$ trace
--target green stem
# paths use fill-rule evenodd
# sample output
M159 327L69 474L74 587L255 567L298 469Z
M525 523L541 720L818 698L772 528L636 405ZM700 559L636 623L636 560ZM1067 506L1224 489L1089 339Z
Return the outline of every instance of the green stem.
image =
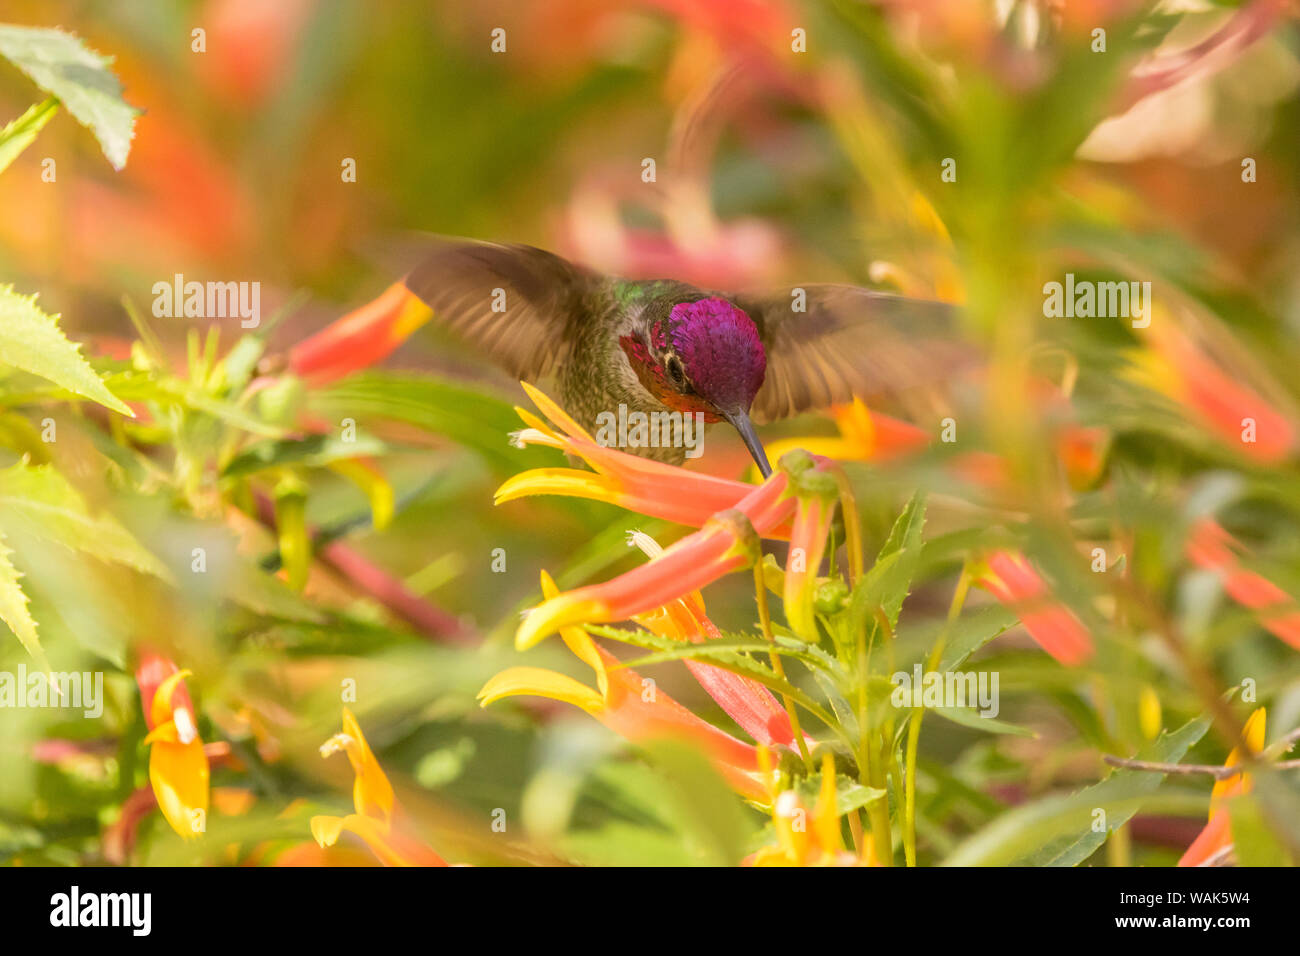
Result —
M906 865L913 868L916 864L916 833L915 829L916 783L916 773L921 727L924 712L924 708L917 708L913 712L909 723L905 757L903 841ZM970 587L969 565L964 565L957 583L944 627L927 660L927 672L935 671L939 666L949 633L962 609Z
M756 596L762 633L768 644L775 644L767 598L762 561L756 561L754 565ZM801 757L809 774L814 773L814 766L797 715L797 710L789 695L782 694L783 702L790 721L792 731ZM769 656L774 673L783 680L786 680L780 654L772 653Z
M839 501L845 529L845 542L849 566L849 584L850 590L855 586L863 571L863 557L861 524L853 488L842 468L834 468L833 473L839 489Z
M1107 843L1107 855L1109 867L1132 867L1132 852L1131 831L1127 823L1113 831Z

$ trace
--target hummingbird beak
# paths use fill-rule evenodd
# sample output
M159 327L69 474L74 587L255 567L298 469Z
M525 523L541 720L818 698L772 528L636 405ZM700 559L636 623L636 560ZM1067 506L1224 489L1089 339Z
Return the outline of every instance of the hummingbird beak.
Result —
M735 428L740 435L752 457L758 466L764 478L770 477L772 471L764 449L746 410L740 408L730 411L720 410L720 414Z

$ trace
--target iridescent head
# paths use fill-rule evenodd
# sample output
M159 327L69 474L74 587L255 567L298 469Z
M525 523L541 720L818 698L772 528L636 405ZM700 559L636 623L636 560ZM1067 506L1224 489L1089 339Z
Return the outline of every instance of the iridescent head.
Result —
M650 324L645 340L635 336L626 336L620 341L643 386L663 404L674 411L703 413L706 421L727 420L741 435L764 476L770 474L770 466L749 417L749 410L766 374L766 354L754 323L745 312L724 299L711 297L678 303Z

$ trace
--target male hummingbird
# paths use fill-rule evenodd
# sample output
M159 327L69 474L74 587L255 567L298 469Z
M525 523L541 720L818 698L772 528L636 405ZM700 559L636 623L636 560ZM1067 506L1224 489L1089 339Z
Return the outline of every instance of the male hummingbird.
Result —
M432 309L434 317L477 346L515 377L533 382L555 376L564 408L583 426L595 433L601 412L684 413L701 413L705 422L726 421L736 429L765 477L772 471L753 425L860 397L868 401L941 376L959 357L959 344L949 336L950 305L889 295L846 285L814 284L758 293L721 293L674 280L631 280L597 273L535 247L464 240L445 240L404 279L407 289ZM628 451L676 464L685 460L684 447L628 447Z

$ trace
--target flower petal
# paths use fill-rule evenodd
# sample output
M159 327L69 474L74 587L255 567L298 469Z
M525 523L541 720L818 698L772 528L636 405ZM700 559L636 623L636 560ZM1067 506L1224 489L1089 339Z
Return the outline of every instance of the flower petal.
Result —
M506 669L490 678L479 691L477 697L482 707L508 697L525 695L537 696L569 703L595 715L605 709L605 699L599 692L564 674L541 668L519 666Z
M608 623L628 619L673 601L753 561L757 543L753 538L753 529L737 510L713 516L703 529L681 539L656 559L605 582L580 588L557 595L530 611L516 633L516 648L524 650L563 627L583 623Z
M187 744L159 742L150 745L149 778L158 805L173 830L184 839L191 839L201 835L208 807L209 793L209 765L202 741L196 738Z
M987 557L985 572L976 578L976 583L990 591L997 599L1015 613L1032 638L1046 651L1065 666L1077 666L1089 659L1094 651L1093 641L1088 631L1068 608L1051 597L1046 582L1022 554L1002 551Z
M399 346L417 329L432 317L432 311L400 282L392 285L377 298L340 318L292 348L289 354L289 366L295 374L319 382L329 381L381 361Z
M344 817L314 816L310 823L313 836L322 848L334 845L344 831L352 832L363 840L385 866L447 866L446 861L424 844L386 826L379 821L366 816L352 814Z

